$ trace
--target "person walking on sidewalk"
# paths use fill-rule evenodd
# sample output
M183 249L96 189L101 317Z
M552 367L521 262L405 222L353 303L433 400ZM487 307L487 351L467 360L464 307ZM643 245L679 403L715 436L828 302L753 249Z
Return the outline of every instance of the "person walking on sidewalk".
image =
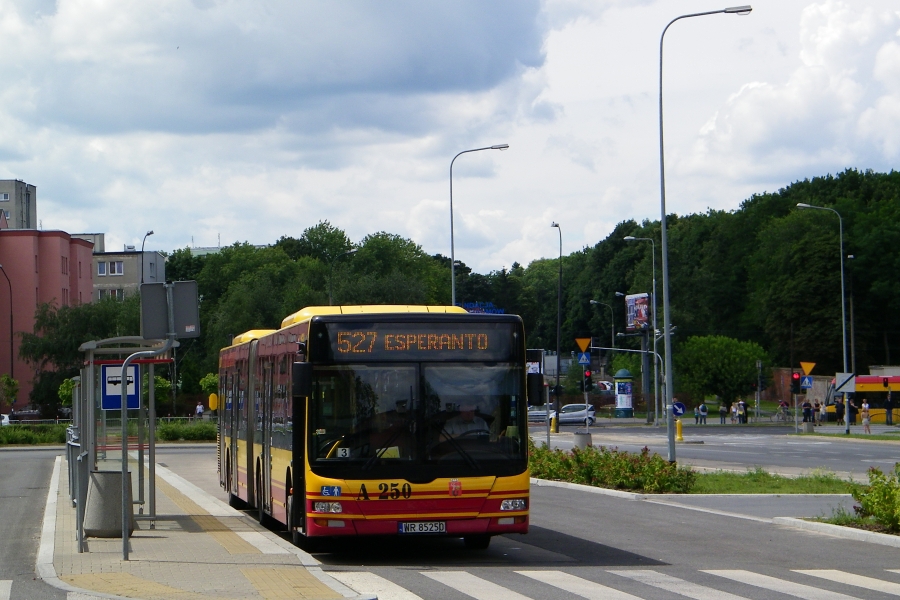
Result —
M699 409L700 424L707 424L708 408L705 403L706 402L701 402Z
M199 420L200 419L202 419L204 411L204 407L203 406L202 401L198 401L197 405L195 409L195 418Z
M694 408L694 412L695 424L699 424L700 420L700 416L699 407L695 406Z
M726 416L728 413L728 409L723 402L720 402L719 408L720 424L726 424Z

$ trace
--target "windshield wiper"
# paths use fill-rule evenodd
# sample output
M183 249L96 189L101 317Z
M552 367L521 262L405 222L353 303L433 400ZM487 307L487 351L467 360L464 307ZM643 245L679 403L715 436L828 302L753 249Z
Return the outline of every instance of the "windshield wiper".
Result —
M463 458L470 467L474 469L481 470L481 466L459 443L455 438L448 433L447 438L445 441L449 443L459 455L463 457ZM446 433L446 430L442 428L442 433Z
M367 461L363 466L361 470L369 470L375 462L385 454L391 445L403 432L408 430L410 426L414 421L415 417L415 412L411 411L410 416L406 418L393 434L383 443L383 447L376 451ZM410 387L410 404L409 408L412 409L413 401L413 396L412 387Z

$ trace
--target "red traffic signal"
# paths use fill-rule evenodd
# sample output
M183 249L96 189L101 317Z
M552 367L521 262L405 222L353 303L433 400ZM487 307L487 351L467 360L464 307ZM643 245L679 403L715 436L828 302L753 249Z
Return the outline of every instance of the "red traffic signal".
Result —
M888 388L889 386L889 380L887 377L883 377L885 378L882 378L883 387Z
M793 372L792 375L792 380L797 381L799 381L801 376L800 375L798 372Z
M801 377L800 373L796 372L791 372L791 394L800 394L802 390L801 389Z
M585 370L584 372L584 376L585 378L589 378L593 375L592 374L590 370Z

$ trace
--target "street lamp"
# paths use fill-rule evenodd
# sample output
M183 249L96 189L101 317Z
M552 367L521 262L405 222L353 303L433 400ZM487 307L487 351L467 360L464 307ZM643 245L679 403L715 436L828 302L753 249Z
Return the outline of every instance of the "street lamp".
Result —
M661 247L662 263L665 361L664 374L665 397L667 414L673 410L673 377L671 343L669 328L670 321L668 279L668 257L665 194L663 105L663 45L665 33L672 24L681 19L723 13L745 15L752 11L752 6L746 5L717 10L683 15L675 18L666 25L660 37L659 101L660 174L661 230ZM675 462L674 420L667 417L668 451L668 458L669 462Z
M561 343L561 301L562 279L562 245L561 228L559 224L555 221L551 223L551 227L558 229L559 235L559 264L558 287L558 311L557 334L557 347L556 384L555 392L557 420L557 433L558 431L559 416L560 406L559 392L560 382L560 369L561 363L560 359Z
M10 326L9 324L10 331L10 378L14 378L14 360L13 343L14 339L13 328L13 298L11 284L10 280L2 265L0 265L0 272L2 272L7 281L9 287L10 307Z
M144 250L145 242L147 237L154 234L154 230L149 230L144 236L142 241L141 258L141 277L140 281L142 285L144 282Z
M613 307L609 304L601 302L591 299L589 304L596 305L601 305L605 306L610 309L611 317L611 348L615 348L615 339L614 318Z
M355 248L344 252L336 256L332 259L330 264L329 283L329 306L333 305L333 271L334 265L336 261L344 256L351 255L357 252L359 250Z
M659 426L659 390L656 330L657 332L657 309L656 300L657 296L656 289L655 250L655 240L652 238L629 236L622 238L626 241L649 241L652 246L652 314L653 319L652 326L653 330L654 374L654 386L655 420L655 425Z
M451 244L451 305L456 306L455 279L455 260L454 237L453 203L452 194L452 180L453 164L459 156L466 153L488 150L497 150L504 151L509 148L509 144L500 144L487 147L477 148L463 151L458 153L451 162L450 169L450 222Z
M838 216L839 221L840 243L840 264L841 286L841 307L842 329L842 346L843 368L844 373L848 373L848 359L847 354L845 300L844 258L842 217L838 211L832 208L826 207L815 206L805 203L799 203L795 206L800 209L809 209L824 210L832 212ZM845 419L846 426L845 433L849 435L850 431L849 407L846 400L847 396L843 394L845 402L845 412L847 416Z

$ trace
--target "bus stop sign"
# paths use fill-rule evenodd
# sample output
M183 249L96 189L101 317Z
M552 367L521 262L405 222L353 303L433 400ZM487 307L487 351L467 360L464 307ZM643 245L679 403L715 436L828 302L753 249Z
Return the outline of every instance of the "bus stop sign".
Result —
M129 365L127 376L123 383L122 370L122 365L115 365L103 364L101 368L101 409L106 410L121 410L121 397L122 385L127 385L127 409L138 409L140 404L140 392L139 369L138 365Z

